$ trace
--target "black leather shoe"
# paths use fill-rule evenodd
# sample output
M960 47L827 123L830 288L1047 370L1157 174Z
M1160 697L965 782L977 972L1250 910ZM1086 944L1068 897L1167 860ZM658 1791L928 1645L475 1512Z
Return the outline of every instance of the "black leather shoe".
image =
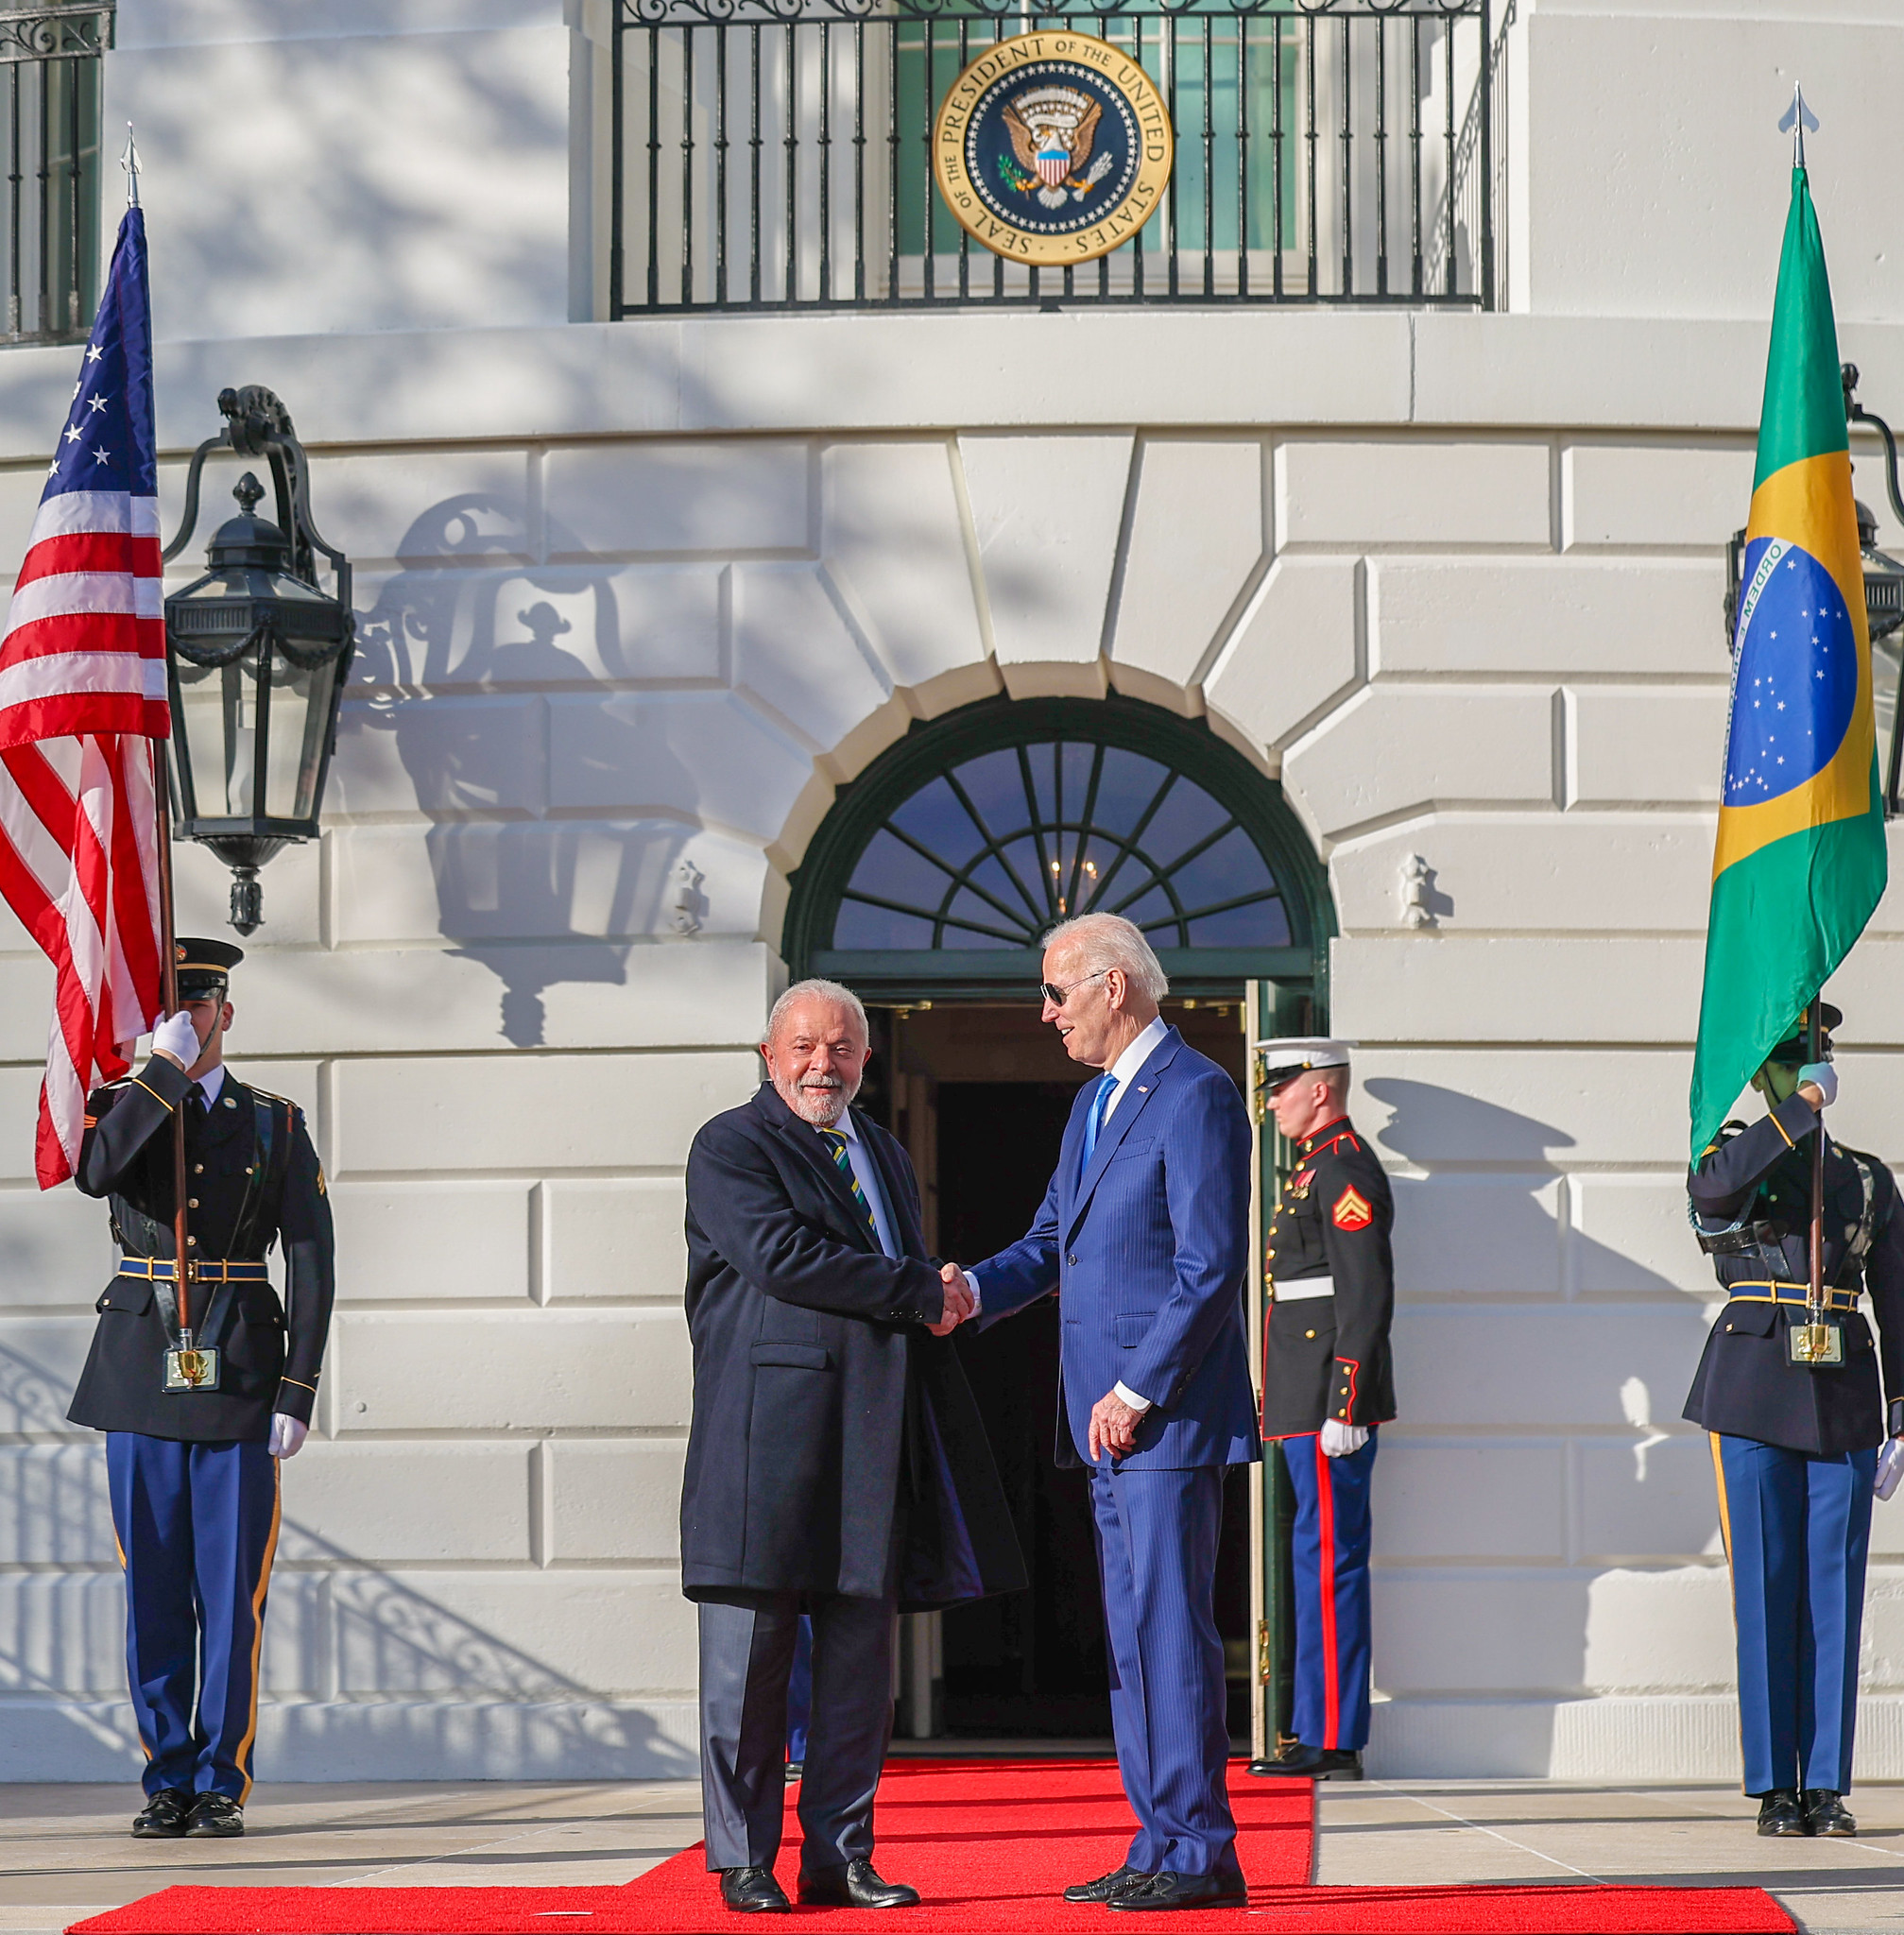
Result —
M1273 1760L1252 1762L1249 1771L1254 1776L1359 1780L1364 1777L1360 1751L1318 1748L1298 1742Z
M1757 1828L1758 1835L1771 1838L1802 1837L1811 1833L1797 1789L1776 1789L1762 1795Z
M918 1905L920 1899L918 1891L905 1884L888 1882L877 1874L868 1858L859 1857L841 1868L801 1873L798 1888L799 1902L803 1905L869 1909L888 1909Z
M792 1906L769 1867L749 1866L721 1870L720 1889L724 1905L730 1910L740 1912L792 1912Z
M1063 1897L1068 1903L1084 1904L1107 1902L1115 1896L1151 1880L1153 1876L1149 1872L1139 1870L1126 1864L1093 1880L1069 1887L1064 1891Z
M161 1789L147 1798L143 1808L135 1818L130 1832L136 1838L180 1838L184 1835L194 1798L189 1789L172 1788Z
M243 1809L239 1803L222 1794L205 1792L196 1796L192 1803L186 1833L192 1837L206 1838L242 1836L245 1831Z
M1143 1912L1247 1906L1247 1888L1240 1870L1223 1874L1185 1875L1161 1870L1142 1885L1109 1898L1106 1906L1112 1910Z
M1840 1793L1830 1789L1811 1789L1803 1790L1802 1803L1807 1831L1815 1837L1854 1837L1858 1831L1855 1818L1844 1805Z

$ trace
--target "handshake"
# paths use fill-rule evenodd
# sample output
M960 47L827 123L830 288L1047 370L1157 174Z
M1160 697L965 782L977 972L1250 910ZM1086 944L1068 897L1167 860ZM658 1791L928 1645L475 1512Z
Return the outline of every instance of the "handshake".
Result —
M933 1336L947 1337L962 1322L978 1314L978 1303L964 1271L954 1262L942 1263L940 1274L944 1291L943 1311L940 1321L928 1327Z

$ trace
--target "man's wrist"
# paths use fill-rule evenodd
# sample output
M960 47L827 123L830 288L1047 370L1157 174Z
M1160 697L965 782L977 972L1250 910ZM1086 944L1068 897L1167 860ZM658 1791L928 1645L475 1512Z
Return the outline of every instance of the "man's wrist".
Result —
M1127 1407L1141 1413L1145 1413L1152 1407L1152 1400L1142 1396L1120 1380L1114 1384L1114 1395Z

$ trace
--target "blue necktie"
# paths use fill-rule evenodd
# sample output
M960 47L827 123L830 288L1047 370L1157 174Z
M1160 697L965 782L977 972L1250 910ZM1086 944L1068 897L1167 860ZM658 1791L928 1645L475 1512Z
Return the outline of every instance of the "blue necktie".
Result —
M1111 1097L1119 1085L1114 1075L1106 1073L1102 1080L1088 1119L1084 1143L1083 1167L1088 1168L1101 1131Z

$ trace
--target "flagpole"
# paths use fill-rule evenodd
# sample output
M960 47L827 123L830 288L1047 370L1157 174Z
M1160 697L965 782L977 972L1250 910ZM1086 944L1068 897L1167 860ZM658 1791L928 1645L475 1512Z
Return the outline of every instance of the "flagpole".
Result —
M1816 1326L1824 1323L1823 1262L1824 1230L1825 1122L1821 1112L1810 1153L1811 1181L1811 1208L1810 1237L1810 1273L1807 1323ZM1815 1065L1821 1059L1821 1000L1815 994L1808 1017L1808 1060Z
M148 740L151 754L156 812L161 925L162 1001L167 1016L180 1011L171 849L171 819L168 779L159 740ZM173 1157L175 1270L180 1349L193 1348L190 1303L191 1266L188 1260L188 1198L185 1105L183 1097L173 1114Z

